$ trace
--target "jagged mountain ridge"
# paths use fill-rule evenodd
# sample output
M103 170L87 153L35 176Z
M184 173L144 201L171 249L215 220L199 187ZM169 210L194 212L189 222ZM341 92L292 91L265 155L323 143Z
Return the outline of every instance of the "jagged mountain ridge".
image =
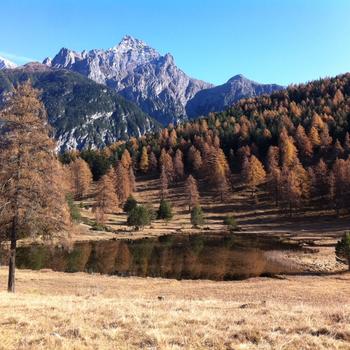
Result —
M5 58L0 56L0 70L5 69L12 69L17 67L17 65L9 60Z
M176 66L173 58L169 53L163 56L142 41L126 35L119 44L107 50L94 50L78 52L63 48L59 52L52 60L48 58L44 60L45 64L55 68L64 68L78 72L99 83L104 84L114 89L124 97L138 104L141 109L156 119L164 125L186 118L186 104L200 90L212 87L212 84L191 78Z
M189 117L193 118L215 111L222 111L236 102L241 98L253 97L285 88L275 84L260 84L238 75L230 79L227 83L218 86L195 79L188 76L176 66L173 56L168 53L163 56L153 48L142 41L126 35L118 45L106 50L100 50L96 49L88 51L77 52L63 47L53 59L47 58L42 62L49 66L57 68L64 68L78 72L97 82L111 87L127 99L134 102L144 111L166 126L171 122L177 122Z
M220 112L231 106L240 99L248 97L256 97L265 94L271 94L272 92L284 89L284 87L276 84L261 84L248 79L240 74L231 78L224 84L199 91L186 105L186 110L187 114L191 119L200 116L205 116L212 112Z
M101 147L119 140L125 140L132 136L140 136L148 132L158 130L160 125L137 106L131 102L126 100L104 85L98 84L80 74L63 69L54 69L38 63L32 63L16 69L9 69L0 71L0 96L4 100L13 87L18 83L30 79L34 87L42 90L42 99L47 111L49 121L54 130L54 135L58 143L58 150L63 151L70 149L81 149L91 147Z

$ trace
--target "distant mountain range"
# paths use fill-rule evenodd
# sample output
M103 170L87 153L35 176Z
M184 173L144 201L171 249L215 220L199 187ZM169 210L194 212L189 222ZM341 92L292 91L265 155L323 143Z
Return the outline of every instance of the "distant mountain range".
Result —
M225 84L202 90L197 93L186 105L186 113L191 119L201 115L204 116L211 112L220 112L231 106L240 99L250 97L254 97L265 94L270 94L275 91L283 89L285 87L274 84L260 84L246 78L242 75L237 75L230 79Z
M277 90L283 89L283 87L275 84L260 84L249 80L240 75L235 76L225 84L218 86L189 77L177 67L171 54L162 55L142 41L126 35L118 45L107 50L96 50L76 52L63 47L53 59L47 58L43 63L56 68L64 68L78 72L99 83L104 84L112 88L127 99L136 103L143 110L164 125L191 117L194 118L212 111L221 111L243 97L252 97Z
M31 79L34 87L42 90L42 99L47 111L49 122L53 127L59 150L80 149L91 147L101 147L119 140L125 140L132 136L138 137L146 133L160 129L161 125L141 110L138 106L118 95L112 90L77 73L62 69L54 69L38 63L31 63L15 69L0 70L0 101L4 100L15 84Z
M189 118L195 118L226 109L242 98L267 94L285 87L274 84L260 84L250 80L241 75L236 75L223 85L216 86L190 77L177 67L171 54L162 55L142 41L126 35L119 44L107 50L96 49L88 51L77 52L63 47L53 59L46 58L42 64L34 63L19 67L7 60L0 57L0 96L4 97L16 82L31 78L35 87L43 90L43 100L48 111L49 119L55 130L55 134L61 150L72 148L99 147L119 139L125 139L130 136L139 136L148 131L153 131L161 125L166 126L170 123L176 123Z

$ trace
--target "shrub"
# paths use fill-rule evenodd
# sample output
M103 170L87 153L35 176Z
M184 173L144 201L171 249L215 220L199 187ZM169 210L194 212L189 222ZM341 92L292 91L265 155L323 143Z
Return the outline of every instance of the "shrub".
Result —
M237 229L237 223L235 217L232 215L228 215L230 216L226 216L223 221L224 225L226 225L229 230L233 230Z
M66 196L66 200L69 210L70 216L72 221L76 222L80 222L81 218L81 214L80 213L79 208L74 202L72 194L67 194Z
M350 232L347 232L341 240L337 242L335 250L336 254L337 260L343 263L348 265L350 271Z
M151 222L151 216L149 211L148 208L142 205L138 205L133 209L129 212L127 222L128 225L133 226L138 230L139 229L143 229L144 225L149 225Z
M167 221L171 220L173 216L172 209L170 202L163 199L162 199L157 213L157 217L158 219L162 219Z
M127 213L128 213L133 210L137 206L137 202L135 198L131 195L127 198L127 199L123 207L123 210Z
M91 230L96 231L109 231L107 227L106 226L102 224L97 222L93 222L91 228Z
M194 227L196 227L200 226L204 224L204 215L201 207L200 206L196 206L192 209L191 214L191 222Z

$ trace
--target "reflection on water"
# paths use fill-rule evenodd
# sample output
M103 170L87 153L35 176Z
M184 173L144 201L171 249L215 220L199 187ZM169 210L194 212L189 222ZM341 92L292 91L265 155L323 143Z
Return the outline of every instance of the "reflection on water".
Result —
M280 258L283 252L292 249L298 249L295 245L283 243L275 239L233 235L220 236L216 235L182 236L164 236L157 238L147 238L136 240L117 240L82 242L78 242L71 249L57 246L32 245L18 248L16 264L20 268L26 268L35 269L50 268L57 271L74 272L82 271L125 276L144 276L184 279L202 279L225 280L244 278L271 274L295 272L292 267Z

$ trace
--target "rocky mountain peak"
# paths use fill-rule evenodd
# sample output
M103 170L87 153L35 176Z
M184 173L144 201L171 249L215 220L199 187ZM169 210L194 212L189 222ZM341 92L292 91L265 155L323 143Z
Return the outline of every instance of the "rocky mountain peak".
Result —
M52 59L50 57L46 57L43 61L42 63L47 66L51 66L52 64Z
M235 81L244 80L249 80L242 74L238 74L234 76L227 81L227 83L230 83Z
M130 61L142 64L149 61L159 58L161 55L154 49L148 45L143 41L135 38L131 36L126 35L122 39L119 44L110 49L116 56L122 59L126 59Z
M211 87L212 85L189 77L175 65L174 59L171 54L162 55L143 41L128 35L123 37L119 44L107 50L92 50L79 53L65 48L61 49L52 61L52 67L69 69L78 72L99 83L109 86L129 100L135 102L145 111L164 125L186 118L185 105L200 89Z
M116 46L106 50L96 49L88 51L76 52L63 47L52 61L51 66L55 68L65 68L84 75L98 83L107 85L128 100L136 103L140 108L165 126L171 123L176 123L189 117L194 117L207 114L212 111L221 111L244 97L252 97L284 88L276 85L259 84L246 78L241 74L235 75L224 84L216 87L209 83L192 78L176 66L173 56L169 53L162 55L143 41L126 34Z
M54 58L51 63L52 66L56 66L58 67L63 66L67 67L68 66L72 66L77 60L81 58L80 54L74 51L67 48L61 48L61 49L58 53Z
M127 35L122 38L122 39L119 43L119 44L113 47L113 49L126 52L130 50L141 50L148 47L148 45L143 41L128 35Z
M0 56L0 70L3 69L12 69L17 67L17 65L16 64L12 62L7 59Z

